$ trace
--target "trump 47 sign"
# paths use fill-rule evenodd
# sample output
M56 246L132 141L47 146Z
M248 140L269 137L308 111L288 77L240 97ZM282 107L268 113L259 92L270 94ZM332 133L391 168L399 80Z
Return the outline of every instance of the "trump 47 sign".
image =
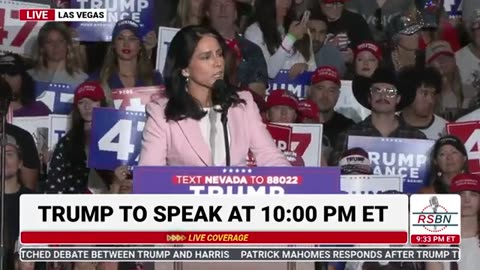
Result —
M480 149L479 145L480 141L480 121L472 121L470 122L466 122L452 123L447 125L447 133L458 137L465 146L467 152L468 158L468 165L470 172L478 174L480 171Z

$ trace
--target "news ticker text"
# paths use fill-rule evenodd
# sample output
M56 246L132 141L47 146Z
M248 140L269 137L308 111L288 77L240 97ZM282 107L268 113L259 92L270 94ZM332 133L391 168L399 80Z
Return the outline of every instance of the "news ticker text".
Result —
M454 261L458 261L460 257L459 248L387 248L327 247L291 247L287 248L283 247L256 248L242 247L215 248L169 247L22 247L20 251L20 260L25 261L33 261L44 262L53 261L57 262L66 261L90 261L94 262L111 261L189 262L200 261L237 261L241 262L248 261L266 262L281 261L388 261L393 262Z

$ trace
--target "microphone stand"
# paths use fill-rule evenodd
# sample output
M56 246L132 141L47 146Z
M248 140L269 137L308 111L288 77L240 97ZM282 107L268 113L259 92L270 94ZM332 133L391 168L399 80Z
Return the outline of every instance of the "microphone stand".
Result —
M221 117L221 121L223 129L225 145L226 163L226 167L230 166L230 151L229 144L228 131L227 122L228 120L227 115L228 111L228 107L223 107L222 110Z
M0 157L0 172L1 178L0 211L0 270L4 270L5 266L6 257L5 236L5 198L6 162L6 126L6 122L8 110L9 102L8 98L3 98L3 100L0 100L0 114L1 120Z

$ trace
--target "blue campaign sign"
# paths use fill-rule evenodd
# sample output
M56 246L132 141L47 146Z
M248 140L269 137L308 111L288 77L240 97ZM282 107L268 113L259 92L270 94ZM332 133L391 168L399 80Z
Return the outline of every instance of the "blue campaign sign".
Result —
M89 153L88 168L112 170L121 165L137 165L140 151L141 139L146 117L145 113L139 112L117 110L110 108L95 108L93 112L91 138L89 149Z
M124 0L120 1L106 0L97 0L93 1L81 0L71 0L70 4L71 8L90 9L107 9L107 22L72 22L72 27L75 28L79 35L80 41L98 42L99 41L111 41L112 32L116 22L123 19L131 19L137 22L141 28L141 36L143 37L150 31L154 30L153 12L154 10L154 0Z
M148 167L138 166L134 168L134 193L139 194L207 194L212 195L219 194L268 194L272 195L283 194L338 194L343 193L340 188L340 168L326 167L256 167L252 168L242 167Z
M422 187L429 184L429 154L434 143L434 140L407 139L397 138L370 137L361 136L349 136L348 141L348 149L359 147L365 149L369 154L369 158L373 168L373 174L378 175L402 175L403 179L403 191L406 193L416 193Z
M280 70L276 77L269 82L270 85L269 90L270 91L278 89L283 89L288 90L295 94L297 97L302 98L306 97L308 88L311 82L311 77L314 72L305 72L297 76L296 78L292 79L289 76L289 70Z
M68 114L72 111L74 94L75 88L68 84L57 83L53 83L37 81L35 83L35 91L36 99L42 102L47 105L53 114L61 114L63 115Z

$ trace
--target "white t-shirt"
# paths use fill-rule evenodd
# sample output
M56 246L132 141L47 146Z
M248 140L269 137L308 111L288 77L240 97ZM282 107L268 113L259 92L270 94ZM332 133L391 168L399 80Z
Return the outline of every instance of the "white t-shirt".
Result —
M316 64L315 59L313 51L308 62L299 51L294 52L293 46L295 42L290 38L286 36L283 39L281 45L272 56L269 51L267 46L263 38L263 34L257 22L247 27L244 37L254 43L260 47L267 63L268 69L268 74L270 78L275 78L279 71L283 69L290 69L294 64L299 63L304 63L308 64L308 71L314 71L316 68Z
M458 270L478 270L480 265L480 243L477 235L476 237L462 238L460 246L461 254L460 253L461 258L458 264ZM443 270L450 270L450 263L445 262L443 265Z
M429 140L430 139L435 140L441 137L445 131L448 121L441 117L436 115L434 115L434 119L432 123L428 126L423 128L419 128L419 130L423 132Z
M457 66L458 66L462 80L463 85L473 86L480 83L480 60L477 56L473 54L469 46L468 45L457 51L455 55Z
M215 143L215 151L213 164L216 166L224 166L226 161L225 144L223 126L221 122L221 113L216 113L216 120L215 124L216 128ZM210 142L211 125L209 115L211 108L203 108L208 114L200 120L200 126L202 135L205 141L209 147L209 149L212 149ZM227 127L228 136L230 145L231 145L230 134Z

